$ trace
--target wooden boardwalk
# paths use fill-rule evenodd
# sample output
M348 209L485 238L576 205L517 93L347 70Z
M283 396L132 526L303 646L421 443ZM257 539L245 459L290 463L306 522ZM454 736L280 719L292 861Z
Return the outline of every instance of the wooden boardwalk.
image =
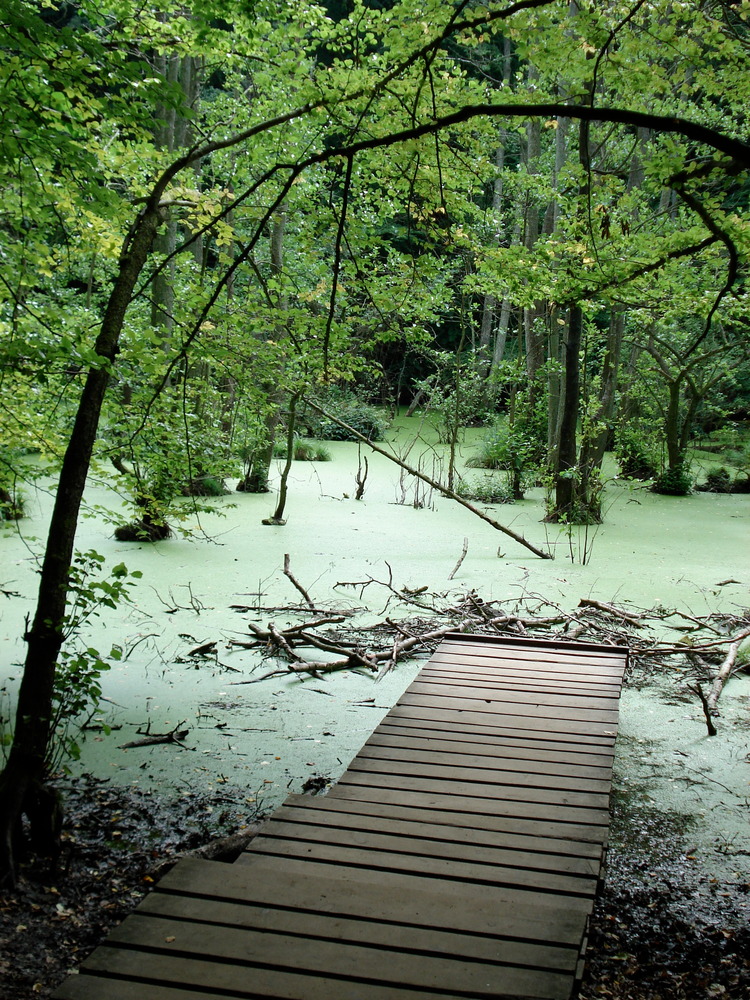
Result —
M292 796L277 810L235 864L182 860L54 995L61 1000L167 1000L282 998L289 1000L419 1000L423 998L542 998L564 1000L574 996L581 973L587 923L600 878L609 822L608 805L620 690L627 654L624 648L457 635L448 636L359 752L341 779L325 796Z

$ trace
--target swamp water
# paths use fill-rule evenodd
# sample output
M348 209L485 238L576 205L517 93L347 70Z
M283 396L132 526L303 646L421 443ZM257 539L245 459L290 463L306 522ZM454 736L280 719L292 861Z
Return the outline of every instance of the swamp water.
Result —
M525 502L492 508L493 516L540 547L554 549L555 561L542 560L451 501L432 494L378 454L368 454L369 470L364 499L353 500L359 448L351 443L330 443L331 463L293 463L285 527L262 526L275 504L275 496L235 494L215 501L219 514L192 519L196 534L152 545L118 543L95 508L119 505L108 485L92 483L85 496L91 516L81 519L77 548L101 552L110 567L122 561L143 573L127 604L88 623L82 641L105 652L115 642L125 653L102 678L105 699L98 714L114 730L107 736L91 731L82 746L82 759L71 768L157 791L241 788L249 801L269 810L316 775L335 780L419 669L420 661L408 661L378 682L353 670L302 680L287 676L247 683L275 667L257 651L230 649L228 640L249 638L245 621L281 626L309 618L305 612L277 610L300 603L300 596L282 571L286 553L293 573L319 608L366 608L373 621L395 612L384 586L342 587L336 584L391 579L395 589L427 587L432 593L463 593L473 588L483 599L507 602L510 610L522 596L574 609L582 597L645 608L660 606L696 614L747 609L750 577L750 497L697 494L687 498L659 497L619 482L607 487L605 524L588 534L543 524L542 491L531 490ZM636 804L694 818L689 834L696 862L732 881L747 882L750 853L750 677L733 678L721 696L718 737L708 738L699 704L669 675L623 692L616 776L617 790ZM0 535L0 588L20 594L0 604L0 680L11 693L24 658L24 617L34 609L36 556L45 533L51 498L41 487L28 497L29 517ZM432 448L429 436L413 446L406 460L439 479L445 448ZM153 734L189 728L184 743L121 749L149 726ZM401 419L394 444L402 455L420 424ZM188 651L207 642L217 642L217 656L191 659ZM470 456L476 436L468 431L460 460ZM467 538L468 552L454 579L449 580ZM238 614L231 604L257 609Z

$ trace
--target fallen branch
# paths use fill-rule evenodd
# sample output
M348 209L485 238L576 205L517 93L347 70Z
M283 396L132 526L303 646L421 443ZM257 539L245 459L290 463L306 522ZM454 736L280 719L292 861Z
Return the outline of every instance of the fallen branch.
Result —
M185 723L181 723L172 730L166 733L160 734L150 734L150 722L145 731L139 728L137 732L143 735L143 739L128 742L119 746L120 749L125 749L134 748L164 744L177 744L186 749L191 749L184 745L183 741L189 734L189 728L180 730L179 726Z
M713 722L712 715L712 710L700 684L696 683L695 685L688 684L688 689L694 693L699 697L702 707L707 727L708 736L712 737L718 734Z
M541 550L522 536L506 526L501 524L455 492L443 484L411 466L394 454L372 442L364 435L348 424L307 398L308 405L328 419L345 429L357 439L365 443L373 450L398 465L411 475L423 481L443 495L455 501L489 524L495 529L507 535L542 559L554 559L552 553Z
M642 616L628 612L613 605L592 599L584 599L580 599L579 607L595 609L626 621L631 624L637 627L641 627L642 623Z
M176 863L186 858L194 858L224 862L234 862L260 831L263 823L254 823L237 833L223 837L214 839L202 846L192 850L181 852L161 860L149 870L148 877L154 881L161 879Z
M714 679L712 687L707 699L708 708L715 712L717 703L726 682L733 672L742 642L750 636L750 629L746 629L732 640L722 664Z
M452 580L455 576L463 562L468 552L468 537L464 537L462 552L453 570L449 575L448 579Z
M310 609L315 610L315 606L308 593L302 585L295 578L290 569L290 558L289 554L284 554L284 561L283 572L302 596Z

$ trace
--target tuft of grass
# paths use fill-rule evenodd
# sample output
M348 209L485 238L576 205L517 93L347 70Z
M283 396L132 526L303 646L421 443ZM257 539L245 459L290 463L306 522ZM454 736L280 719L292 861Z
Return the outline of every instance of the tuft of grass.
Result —
M293 450L293 459L297 461L331 461L331 452L323 445L313 441L299 439L295 439ZM287 457L287 451L286 442L278 442L274 448L274 457L284 459Z

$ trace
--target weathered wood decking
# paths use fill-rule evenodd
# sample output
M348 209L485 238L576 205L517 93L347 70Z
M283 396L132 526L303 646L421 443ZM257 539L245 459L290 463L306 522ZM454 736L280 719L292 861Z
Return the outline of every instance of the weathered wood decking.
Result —
M627 653L621 648L456 635L447 638L362 748L338 783L324 797L291 796L235 864L182 860L134 912L54 995L61 1000L192 1000L199 998L286 998L290 1000L418 1000L422 998L543 998L565 1000L574 994L581 971L586 928L601 871L609 820L608 804L620 689Z

